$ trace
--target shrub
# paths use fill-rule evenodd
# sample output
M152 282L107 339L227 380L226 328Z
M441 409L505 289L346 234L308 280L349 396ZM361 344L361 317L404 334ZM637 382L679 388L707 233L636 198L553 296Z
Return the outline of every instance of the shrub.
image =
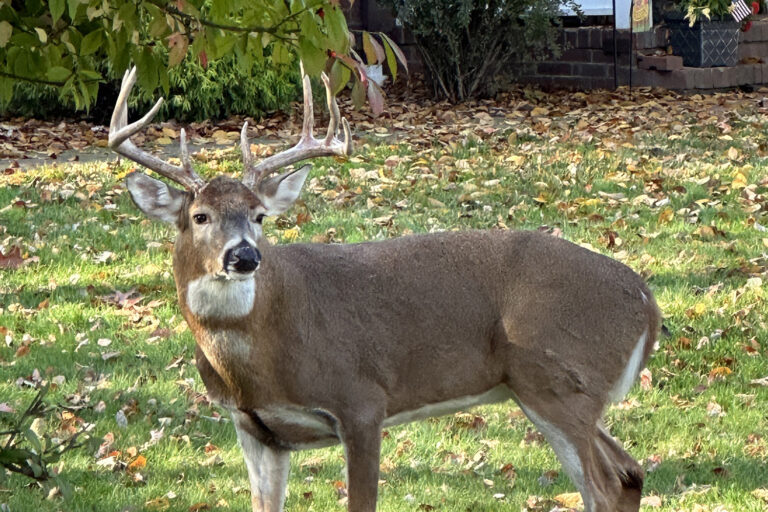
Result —
M254 63L250 71L243 71L234 54L212 63L205 69L198 63L187 59L169 71L169 92L157 118L173 118L183 121L219 119L235 114L243 114L257 117L266 112L287 108L300 94L300 83L298 70L293 67L272 65L268 60L262 63ZM58 88L20 81L15 88L13 98L5 109L0 109L0 115L43 118L60 117L83 117L83 113L77 112L73 100L61 101ZM100 84L97 100L88 113L86 117L107 125L120 87L119 79ZM141 112L146 112L157 99L158 93L142 93L132 97L131 106Z
M290 103L298 98L301 89L298 69L283 66L277 67L268 63L255 63L249 72L245 72L238 64L236 57L234 55L211 63L204 69L199 63L186 60L169 73L170 90L160 114L167 118L172 117L181 121L193 121L225 118L234 114L243 114L257 117L267 112L287 108ZM156 95L145 93L138 95L137 109L143 112L148 111L157 99Z
M567 4L571 8L569 0L378 0L383 4L393 9L399 19L414 36L436 96L446 98L453 102L490 94L493 90L495 78L502 74L512 75L521 63L549 54L558 55L560 50L556 40L557 21L561 7Z

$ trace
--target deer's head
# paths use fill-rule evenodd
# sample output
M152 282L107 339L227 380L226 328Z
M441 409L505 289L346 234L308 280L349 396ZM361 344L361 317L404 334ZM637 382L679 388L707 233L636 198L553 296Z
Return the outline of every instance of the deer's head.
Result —
M339 127L339 111L327 77L323 74L331 120L325 138L320 141L313 136L313 106L309 77L304 76L304 121L300 140L294 147L254 164L247 136L247 123L242 127L241 138L244 172L242 181L221 175L207 182L193 170L187 146L185 131L181 130L181 166L176 166L143 151L133 144L130 137L149 123L160 107L162 97L143 118L127 125L127 98L136 80L136 67L125 74L110 126L109 146L122 155L181 185L181 189L137 171L132 173L126 179L128 189L136 205L149 216L175 225L178 230L176 260L183 254L184 261L174 261L176 266L183 265L190 280L204 278L208 281L243 281L251 279L261 264L262 222L264 217L283 213L296 201L310 169L309 165L280 174L274 174L286 166L310 158L332 155L348 155L351 151L351 134L345 118L341 120L344 136L343 142L335 137Z

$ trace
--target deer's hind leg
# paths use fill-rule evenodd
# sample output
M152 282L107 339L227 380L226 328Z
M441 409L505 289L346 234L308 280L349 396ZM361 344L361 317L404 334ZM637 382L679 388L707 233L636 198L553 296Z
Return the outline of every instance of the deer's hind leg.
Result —
M576 486L582 496L586 512L638 512L640 505L640 500L643 481L643 473L638 463L627 454L602 427L598 420L590 424L581 422L593 419L579 413L579 405L577 401L573 402L556 417L549 415L548 410L526 405L523 400L519 400L522 410L546 438L563 466L565 472ZM574 425L579 425L579 429L574 429Z
M506 376L506 381L523 411L550 443L566 473L582 495L586 512L638 512L643 476L641 468L611 437L602 426L601 417L608 398L608 387L607 382L592 382L599 373L586 373L577 369L582 366L566 363L562 358L548 349L532 349L517 345L505 360L509 362L510 368Z

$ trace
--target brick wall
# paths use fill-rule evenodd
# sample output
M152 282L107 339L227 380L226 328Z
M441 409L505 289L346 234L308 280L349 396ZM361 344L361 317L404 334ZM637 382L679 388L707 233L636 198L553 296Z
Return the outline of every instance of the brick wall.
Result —
M700 68L683 67L681 58L666 55L668 44L668 30L662 26L645 33L632 34L628 31L617 31L617 67L614 66L613 29L609 26L568 28L562 29L561 42L565 43L565 49L559 58L529 65L521 78L523 82L574 89L612 88L614 84L614 69L616 69L619 86L631 83L635 86L655 86L673 89L708 89L760 84L768 83L768 18L754 21L751 30L740 34L739 51L740 64L732 67ZM631 37L634 37L634 52L630 51L633 46Z
M612 88L614 84L614 62L613 31L611 27L591 27L563 28L558 39L564 49L560 57L528 65L520 81L548 86L580 89L603 88ZM629 73L629 32L617 31L617 60L620 83L627 82Z

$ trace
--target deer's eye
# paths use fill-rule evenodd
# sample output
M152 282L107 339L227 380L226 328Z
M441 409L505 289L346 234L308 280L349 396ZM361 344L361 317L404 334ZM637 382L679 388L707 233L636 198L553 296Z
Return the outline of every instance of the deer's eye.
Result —
M255 219L255 222L259 224L261 224L262 223L265 216L264 214L258 214Z
M194 220L196 224L203 224L207 222L208 221L208 217L206 214L201 213L193 215L193 220Z

